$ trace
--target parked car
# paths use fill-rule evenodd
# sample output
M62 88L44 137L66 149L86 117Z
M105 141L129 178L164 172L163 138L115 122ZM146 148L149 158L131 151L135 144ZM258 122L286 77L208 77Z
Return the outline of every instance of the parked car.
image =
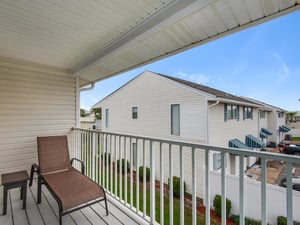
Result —
M300 176L293 176L292 179L292 188L297 191L300 191ZM279 185L283 187L286 187L287 186L286 179L287 178L283 178L280 183Z
M286 145L281 145L280 148L281 152L282 152L286 154L290 154L300 156L300 144L284 144Z

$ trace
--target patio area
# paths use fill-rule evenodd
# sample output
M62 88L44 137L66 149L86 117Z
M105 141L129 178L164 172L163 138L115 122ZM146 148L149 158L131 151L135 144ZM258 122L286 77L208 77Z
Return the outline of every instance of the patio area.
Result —
M20 199L20 194L19 189L10 189L8 197L7 213L4 217L2 214L2 208L3 202L1 196L0 208L1 206L0 224L3 225L43 225L41 224L54 225L59 224L58 217L58 207L56 202L45 186L42 189L42 203L38 205L36 203L36 192L37 186L35 181L33 186L28 188L27 193L27 205L26 210L22 210L22 202ZM117 225L126 224L131 225L143 224L142 219L136 218L136 221L124 207L108 196L108 201L109 215L106 217L104 202L101 202L74 212L63 217L63 225L88 224L112 224ZM3 188L1 185L0 190L2 195Z

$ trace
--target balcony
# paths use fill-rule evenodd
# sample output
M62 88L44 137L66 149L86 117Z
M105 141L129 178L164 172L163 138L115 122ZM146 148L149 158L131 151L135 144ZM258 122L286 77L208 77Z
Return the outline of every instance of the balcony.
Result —
M223 148L192 143L188 143L122 134L106 133L93 130L73 129L75 144L75 157L82 159L86 165L86 174L91 178L102 185L106 190L109 201L109 216L105 216L104 209L101 203L91 206L63 217L63 224L183 224L203 224L197 210L198 206L203 203L206 207L204 218L207 225L211 223L212 218L210 212L214 195L218 192L222 197L222 224L226 224L226 207L224 203L226 198L231 199L233 204L232 211L240 217L240 224L245 224L245 217L250 217L254 210L259 216L255 219L260 219L263 224L276 224L274 213L288 218L288 224L292 224L293 219L299 221L299 215L295 213L300 203L300 193L292 190L292 169L294 163L299 163L300 158L276 154L230 148ZM18 190L10 190L8 214L0 217L0 224L24 224L24 220L29 224L58 224L57 215L57 204L44 187L42 205L36 205L36 184L28 190L27 211L22 210ZM287 177L287 188L269 186L267 182L267 160L275 160L285 162ZM258 189L258 197L252 196L251 187L245 175L245 159L250 156L261 158L261 182L256 181L255 185ZM229 175L226 171L227 154L233 155L238 159L239 175ZM180 197L173 197L173 180L168 178L175 176L180 176ZM212 153L221 153L220 167L219 171L212 171ZM270 199L279 197L280 201L274 208ZM146 181L146 167L150 168L150 181ZM274 196L273 188L281 193L281 196ZM203 156L204 167L199 166L200 160ZM184 193L184 182L187 183L187 193ZM251 203L254 197L256 202L255 208ZM191 203L187 207L188 197L190 197ZM232 192L237 198L232 200ZM141 166L143 170L139 170ZM142 175L142 179L138 178Z

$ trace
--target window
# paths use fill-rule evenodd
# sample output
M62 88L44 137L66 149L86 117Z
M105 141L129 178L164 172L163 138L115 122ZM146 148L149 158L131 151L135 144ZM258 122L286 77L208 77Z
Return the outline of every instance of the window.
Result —
M284 116L284 112L278 112L278 118L283 118Z
M245 107L244 105L243 110L243 117L244 121L246 119L253 119L252 107Z
M171 107L171 134L174 135L180 135L180 105L178 104L172 104Z
M237 105L225 104L224 107L224 119L225 121L234 119L239 120L239 106Z
M132 107L132 119L137 119L138 117L138 107Z
M105 112L105 121L106 127L109 127L109 109L106 109Z
M264 119L265 117L265 115L266 111L260 111L260 119Z

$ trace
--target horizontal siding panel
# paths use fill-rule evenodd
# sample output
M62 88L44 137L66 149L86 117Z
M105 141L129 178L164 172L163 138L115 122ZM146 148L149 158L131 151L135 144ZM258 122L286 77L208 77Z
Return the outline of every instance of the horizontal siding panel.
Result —
M73 150L73 137L71 128L75 126L75 113L76 91L75 78L66 72L52 68L43 66L24 63L0 58L0 134L0 173L15 171L21 169L29 170L32 163L37 163L37 153L36 136L58 135L67 134L69 138L70 151L72 156Z

